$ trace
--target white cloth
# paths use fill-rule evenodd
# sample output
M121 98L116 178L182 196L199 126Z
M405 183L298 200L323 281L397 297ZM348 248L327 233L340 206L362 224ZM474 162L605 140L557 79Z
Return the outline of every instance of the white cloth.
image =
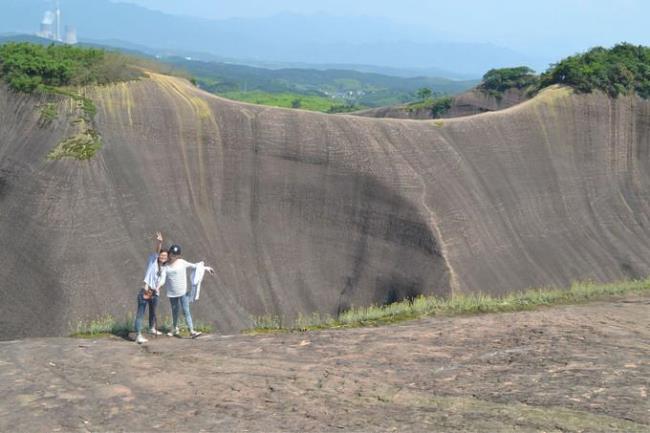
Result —
M144 283L150 288L154 289L158 289L160 278L158 262L158 254L150 254L147 260L147 262L144 279Z
M198 300L200 295L200 291L202 280L204 277L206 269L204 262L199 262L194 269L190 273L191 286L191 290L189 298L190 303Z

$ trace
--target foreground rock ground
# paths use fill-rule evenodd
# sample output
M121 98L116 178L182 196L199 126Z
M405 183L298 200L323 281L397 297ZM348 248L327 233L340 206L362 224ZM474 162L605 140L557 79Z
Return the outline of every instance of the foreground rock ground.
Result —
M545 309L533 312L450 318L430 318L387 327L271 335L206 336L195 340L161 337L142 346L120 339L33 339L0 343L0 431L382 431L443 431L650 432L650 407L648 397L650 382L650 296L630 296L610 301Z

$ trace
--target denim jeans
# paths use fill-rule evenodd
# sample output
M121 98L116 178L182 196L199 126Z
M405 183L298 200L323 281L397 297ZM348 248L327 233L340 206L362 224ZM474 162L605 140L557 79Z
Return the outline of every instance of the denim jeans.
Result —
M189 299L190 293L188 292L187 294L179 297L173 297L168 299L170 299L172 314L173 327L176 328L178 327L178 322L179 304L183 311L184 316L188 327L190 331L194 330L192 320L189 304Z
M159 299L159 297L156 293L151 299L144 299L144 290L141 290L138 295L137 300L138 305L135 323L135 327L136 333L140 334L142 330L142 323L147 305L149 306L149 327L154 328L156 324L156 311Z

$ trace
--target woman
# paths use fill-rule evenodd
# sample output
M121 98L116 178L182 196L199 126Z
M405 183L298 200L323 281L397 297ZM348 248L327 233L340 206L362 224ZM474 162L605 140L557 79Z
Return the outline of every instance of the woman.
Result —
M192 338L198 337L201 333L194 330L189 305L193 300L190 293L187 289L187 269L191 269L200 273L206 271L212 275L214 274L214 270L210 267L203 264L203 262L195 263L191 263L181 258L181 249L179 245L172 245L168 251L168 261L162 273L160 284L165 286L167 296L170 300L172 312L173 330L167 334L170 336L179 336L178 318L179 307L182 308L184 316Z
M154 253L148 257L144 280L144 286L140 291L137 298L138 306L135 323L136 334L136 341L139 345L148 341L142 334L142 323L147 305L149 306L149 325L150 333L154 335L159 335L163 334L156 329L156 311L159 299L160 282L162 275L163 268L168 259L168 253L162 249L163 238L161 233L157 232L154 239L155 242Z

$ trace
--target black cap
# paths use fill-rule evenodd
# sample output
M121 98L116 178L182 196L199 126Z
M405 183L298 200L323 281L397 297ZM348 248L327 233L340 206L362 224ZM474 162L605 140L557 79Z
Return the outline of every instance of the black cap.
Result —
M171 245L168 251L169 254L178 255L182 254L181 253L181 248L179 245L175 244Z

